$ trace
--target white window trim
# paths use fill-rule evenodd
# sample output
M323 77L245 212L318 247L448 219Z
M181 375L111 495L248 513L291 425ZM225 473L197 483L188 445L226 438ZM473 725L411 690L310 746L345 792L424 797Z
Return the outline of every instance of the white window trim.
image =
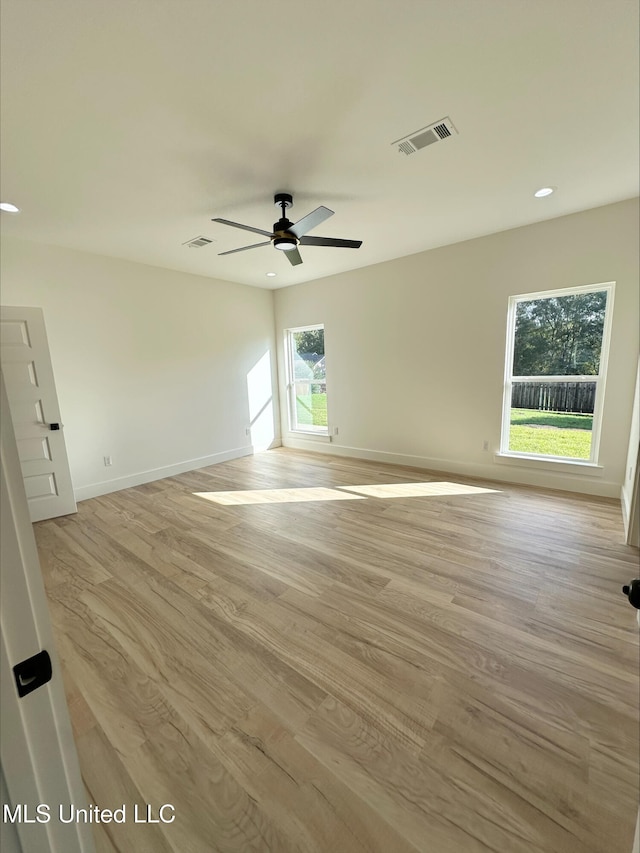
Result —
M500 449L496 456L496 461L505 461L509 458L516 460L527 460L540 463L559 463L579 469L602 469L598 463L611 332L615 289L615 281L602 283L542 291L511 296L508 305L504 385ZM511 375L513 361L515 337L516 309L519 302L581 294L607 291L606 305L598 376L535 376L523 377ZM509 449L512 385L516 381L541 382L595 382L596 386L590 458L586 460L569 457L551 456L513 451Z
M292 426L295 422L295 374L293 362L292 339L293 333L311 331L319 329L326 330L323 322L304 326L288 328L284 330L284 344L286 379L286 389L288 420L288 432L292 435L315 439L321 441L329 441L330 434L328 424L325 430L304 429L298 426Z

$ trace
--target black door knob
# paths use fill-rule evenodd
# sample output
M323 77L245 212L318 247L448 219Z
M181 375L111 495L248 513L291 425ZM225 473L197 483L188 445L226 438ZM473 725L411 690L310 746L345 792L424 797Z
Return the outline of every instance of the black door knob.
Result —
M50 430L59 430L60 428L60 424L58 423L50 423L49 426Z
M628 598L630 602L635 608L640 609L640 578L636 578L630 582L630 584L622 587L622 591Z

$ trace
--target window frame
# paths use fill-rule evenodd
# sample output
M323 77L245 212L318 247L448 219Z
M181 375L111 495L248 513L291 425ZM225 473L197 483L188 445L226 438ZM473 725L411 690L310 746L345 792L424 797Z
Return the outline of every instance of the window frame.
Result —
M611 334L615 288L615 281L514 295L509 297L506 334L506 348L500 448L499 455L519 459L536 460L542 462L560 462L586 466L597 466L598 464L605 390ZM557 298L603 291L607 293L598 375L522 376L512 375L515 342L517 304L521 302L535 301L547 298ZM543 382L550 383L569 382L587 382L596 384L590 455L588 460L572 457L527 453L509 450L512 390L514 382Z
M296 402L296 382L294 364L293 334L301 332L314 331L321 329L325 333L325 323L320 323L284 329L285 372L288 419L288 432L323 438L330 436L328 421L328 391L327 395L327 426L323 428L304 429L304 426L297 425ZM327 388L326 367L326 338L325 340L325 378L324 383Z

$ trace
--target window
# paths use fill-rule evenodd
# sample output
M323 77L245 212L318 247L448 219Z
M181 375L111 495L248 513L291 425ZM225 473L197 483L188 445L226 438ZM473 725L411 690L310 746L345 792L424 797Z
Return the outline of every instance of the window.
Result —
M501 453L516 456L596 463L597 458L613 299L614 283L608 283L511 297L509 303Z
M287 371L287 386L289 410L289 424L291 430L328 436L326 373L324 336L324 325L312 326L285 330L285 347Z

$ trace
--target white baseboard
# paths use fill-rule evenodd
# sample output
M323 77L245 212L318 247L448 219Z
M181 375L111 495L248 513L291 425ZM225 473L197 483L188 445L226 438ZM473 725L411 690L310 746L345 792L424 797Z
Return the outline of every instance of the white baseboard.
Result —
M455 474L468 477L527 485L604 497L618 498L620 494L620 484L596 479L591 473L583 475L544 470L537 472L526 466L519 467L517 461L509 465L489 463L482 464L388 452L336 444L335 440L330 443L322 444L302 438L285 436L282 442L285 447L332 455L356 458Z
M74 489L75 501L80 501L151 482L161 479L245 456L251 455L256 451L252 445L236 448L196 459L188 460L167 466L80 487ZM272 442L271 447L280 446L281 442L279 440Z

